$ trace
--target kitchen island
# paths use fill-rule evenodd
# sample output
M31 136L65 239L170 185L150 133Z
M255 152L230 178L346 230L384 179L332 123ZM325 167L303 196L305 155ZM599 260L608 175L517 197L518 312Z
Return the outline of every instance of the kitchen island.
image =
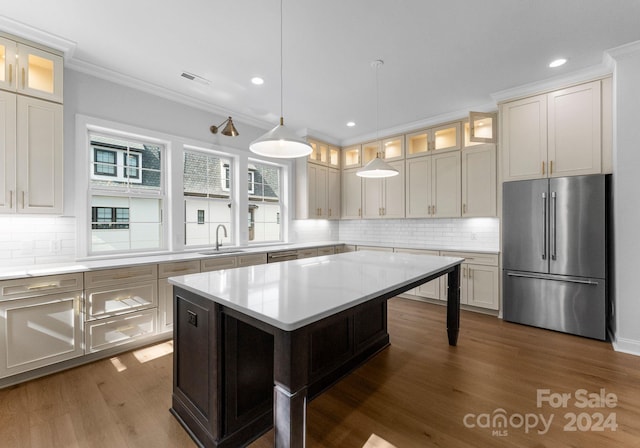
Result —
M447 333L450 345L456 345L459 325L461 258L363 251L169 278L174 287L174 382L171 412L198 443L206 447L244 446L275 425L275 447L304 447L307 402L381 350L388 346L386 303L387 299L448 273Z

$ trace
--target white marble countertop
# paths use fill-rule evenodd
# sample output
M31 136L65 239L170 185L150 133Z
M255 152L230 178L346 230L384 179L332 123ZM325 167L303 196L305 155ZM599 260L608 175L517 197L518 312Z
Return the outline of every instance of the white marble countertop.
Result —
M367 251L361 251L210 272L168 278L170 283L286 331L291 331L411 283L428 277L440 271L461 263L462 258Z

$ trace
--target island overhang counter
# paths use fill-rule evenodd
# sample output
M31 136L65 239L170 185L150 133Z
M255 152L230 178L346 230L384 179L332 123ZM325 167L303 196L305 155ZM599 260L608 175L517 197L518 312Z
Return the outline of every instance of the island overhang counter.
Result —
M325 389L389 345L387 326L386 300L447 273L447 333L450 346L456 345L459 325L461 258L409 254L362 251L174 277L168 279L174 286L174 374L171 412L198 443L206 447L244 446L274 426L275 447L303 447L305 442L306 403Z

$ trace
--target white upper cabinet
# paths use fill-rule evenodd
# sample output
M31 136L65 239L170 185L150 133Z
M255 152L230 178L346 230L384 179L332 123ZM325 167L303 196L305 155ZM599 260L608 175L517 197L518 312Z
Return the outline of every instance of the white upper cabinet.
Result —
M63 193L63 164L62 105L28 97L0 91L0 128L4 131L0 139L0 157L3 163L0 169L0 213L42 213L61 214Z
M330 168L328 170L327 201L327 218L332 220L340 218L341 208L341 179L340 170Z
M0 76L0 88L35 97L61 103L63 99L63 58L59 55L5 38L0 38L0 60L3 65Z
M410 159L406 161L407 166L406 187L406 217L411 218L461 217L461 158L460 151Z
M356 175L357 169L342 170L341 205L341 215L342 219L360 219L362 216L362 178Z
M404 179L404 173L405 169L403 160L389 163L390 166L398 170L399 174L395 176L386 178L363 178L362 187L362 217L366 219L389 218L402 218L405 216Z
M548 95L548 149L549 177L555 177L600 173L601 169L602 150L601 137L601 88L600 81L585 84L553 92Z
M601 138L602 120L601 95L601 80L507 103L501 104L503 156L503 177L504 181L600 173L602 169L602 142Z
M496 216L497 212L497 190L496 167L496 149L495 144L480 144L479 146L475 146L462 150L461 154L462 160L462 217L483 217Z

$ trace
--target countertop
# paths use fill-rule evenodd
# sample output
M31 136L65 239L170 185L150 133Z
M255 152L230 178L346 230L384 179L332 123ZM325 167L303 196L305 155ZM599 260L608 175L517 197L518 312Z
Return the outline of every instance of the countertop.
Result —
M317 242L291 243L272 245L266 245L246 247L231 247L223 246L220 254L203 254L203 252L212 252L214 248L202 248L195 250L176 253L161 253L154 255L131 256L118 258L112 257L101 259L81 260L55 264L41 264L26 266L19 266L0 268L0 280L6 280L42 276L75 273L101 269L106 269L137 265L205 259L214 257L237 256L247 254L252 254L274 252L289 250L298 250L307 248L333 246L342 244L375 247L393 247L411 249L435 250L452 252L485 253L498 254L498 251L444 247L426 246L417 245L412 247L407 247L389 242L340 241L321 241ZM227 250L238 250L235 252L223 253Z
M203 254L203 252L212 252L214 248L202 248L197 251L188 251L177 253L165 253L161 254L115 258L96 259L55 264L48 264L0 268L0 280L14 279L50 275L73 273L102 269L116 268L127 266L183 261L231 256L272 252L338 245L344 243L333 241L324 241L322 242L282 244L251 247L222 247L220 254ZM223 253L227 250L235 250L237 252Z
M363 251L324 256L174 277L169 278L170 283L284 330L291 331L401 287L463 262L461 258Z

